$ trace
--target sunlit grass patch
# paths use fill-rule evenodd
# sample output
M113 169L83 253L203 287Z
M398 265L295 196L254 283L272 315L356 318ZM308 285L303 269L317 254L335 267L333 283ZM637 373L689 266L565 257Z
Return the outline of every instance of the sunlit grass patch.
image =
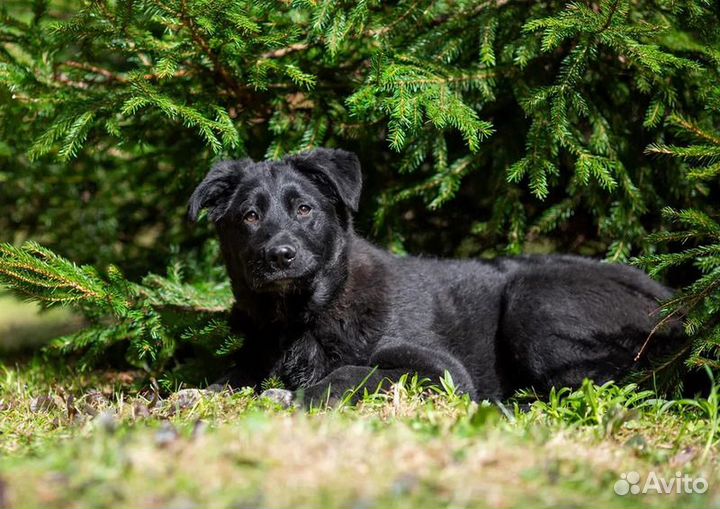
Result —
M0 293L0 354L25 349L35 348L53 338L76 329L79 325L79 319L71 314L67 309L55 308L43 312L37 303L23 302L9 295Z
M22 371L3 367L0 419L0 473L8 507L209 507L520 507L524 506L685 507L718 504L716 437L710 412L682 401L668 402L630 386L587 384L577 391L558 390L545 400L528 402L526 397L499 407L486 402L478 404L455 392L449 380L441 387L431 387L409 376L387 393L364 395L359 404L317 409L282 408L248 390L236 392L187 389L164 395L152 389L131 390L132 374L99 372L94 374L52 373L32 374L41 367L28 366ZM676 471L708 478L709 490L703 494L618 496L612 488L622 474L631 471L674 477Z

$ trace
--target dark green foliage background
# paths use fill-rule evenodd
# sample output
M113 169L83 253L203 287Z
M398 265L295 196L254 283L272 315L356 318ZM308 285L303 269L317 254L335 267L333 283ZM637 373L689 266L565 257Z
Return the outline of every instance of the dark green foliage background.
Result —
M711 0L491 1L247 1L231 0L4 1L0 21L0 238L14 246L29 238L74 261L101 268L114 263L135 281L148 272L163 273L170 258L198 268L216 264L212 249L200 250L213 233L206 221L193 228L185 222L186 199L214 161L237 157L273 158L323 145L357 151L367 180L357 230L398 252L472 256L559 251L606 257L618 263L643 254L642 264L659 274L674 264L687 268L670 274L675 285L688 285L703 276L710 287L688 289L700 298L673 303L667 313L704 306L691 331L704 337L695 347L695 359L712 360L720 333L711 322L717 308L720 262L716 210L720 165L720 6ZM673 236L672 210L660 213L666 207L707 218L702 227L691 222L688 236ZM43 301L46 290L29 291L15 268L5 265L4 282ZM669 260L662 253L704 245L707 251ZM187 284L208 279L206 268L186 273ZM5 247L5 263L18 264L18 252Z

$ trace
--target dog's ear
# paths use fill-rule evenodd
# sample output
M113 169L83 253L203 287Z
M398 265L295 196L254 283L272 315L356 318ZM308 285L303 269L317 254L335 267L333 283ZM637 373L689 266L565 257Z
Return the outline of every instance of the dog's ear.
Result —
M211 220L216 221L224 215L234 192L241 180L244 169L254 163L250 158L234 161L223 161L215 164L195 190L190 198L188 206L188 215L191 221L196 221L201 210L206 208L210 209L209 216Z
M328 189L352 212L357 212L359 204L362 185L362 177L359 159L354 153L338 149L328 149L320 148L306 153L286 158L297 170L310 178L318 184L321 189Z

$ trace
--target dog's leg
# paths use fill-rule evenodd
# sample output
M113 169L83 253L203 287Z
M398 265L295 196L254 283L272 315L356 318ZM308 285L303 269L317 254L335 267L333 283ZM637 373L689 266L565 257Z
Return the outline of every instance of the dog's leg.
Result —
M354 402L367 390L372 392L386 388L398 380L402 375L411 371L402 369L390 370L367 366L347 365L336 369L316 384L293 391L282 389L268 389L262 393L260 397L269 399L283 406L288 407L299 402L307 406L334 405L341 401L347 396Z
M333 371L318 383L296 391L294 399L300 399L306 405L334 404L347 397L351 401L356 401L366 389L371 392L388 387L399 380L404 374L416 374L421 378L427 378L436 385L448 372L460 392L469 394L474 400L478 397L469 374L462 364L449 354L415 345L395 344L378 349L370 359L370 364L377 367L349 365L341 367ZM266 394L277 401L276 394Z
M436 383L448 373L454 384L460 392L469 394L472 399L477 399L478 394L473 380L465 366L454 356L439 348L431 348L415 344L410 344L403 342L387 342L384 346L377 349L370 359L370 364L376 365L384 369L390 369L399 370L405 373L416 373L420 376L428 378L432 383Z
M372 392L389 388L391 384L399 380L401 376L412 370L392 369L382 369L378 367L347 365L333 371L319 382L313 385L295 391L295 398L301 401L306 406L328 405L332 406L346 398L351 402L355 402L361 397L365 390Z

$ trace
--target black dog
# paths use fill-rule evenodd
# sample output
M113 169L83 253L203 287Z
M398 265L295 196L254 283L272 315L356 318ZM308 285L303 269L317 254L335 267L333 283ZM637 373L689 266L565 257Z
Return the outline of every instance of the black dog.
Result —
M195 219L204 207L217 227L236 302L233 309L232 327L247 338L239 365L229 381L234 386L257 386L267 377L278 376L288 389L305 394L306 402L335 398L363 382L371 391L383 382L411 372L436 381L448 371L457 387L475 399L501 399L518 389L532 387L543 393L553 386L577 386L586 377L598 382L621 378L634 368L634 358L658 320L652 314L671 292L634 268L570 256L544 256L501 259L494 262L440 260L394 256L358 237L353 231L352 214L357 210L362 181L359 161L354 154L340 150L320 149L274 162L228 161L215 165L190 199L190 218ZM650 346L676 345L681 332L677 322L654 335Z

